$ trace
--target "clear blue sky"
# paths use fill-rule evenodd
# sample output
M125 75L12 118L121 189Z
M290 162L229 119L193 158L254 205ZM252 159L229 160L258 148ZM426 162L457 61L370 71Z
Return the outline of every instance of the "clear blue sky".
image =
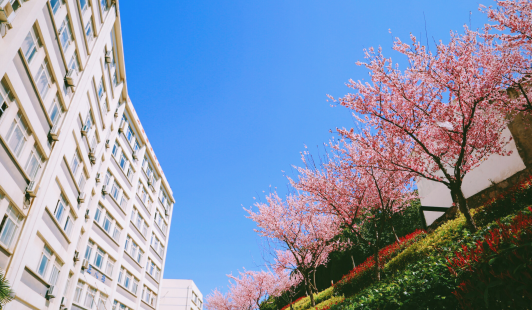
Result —
M174 193L175 202L164 278L192 278L206 297L216 286L224 291L229 279L224 275L243 269L255 269L263 263L261 241L253 231L254 223L246 217L241 205L248 207L271 186L285 192L287 182L282 170L290 174L292 164L300 165L300 154L306 144L312 150L334 136L328 131L337 127L351 127L353 123L349 111L341 107L330 107L325 94L340 96L348 92L345 82L350 78L357 80L367 78L367 72L354 64L363 58L363 48L381 45L389 56L393 35L407 41L411 32L425 40L425 17L429 40L449 39L449 30L461 30L463 24L468 23L472 12L471 23L474 29L486 22L485 16L478 12L479 1L461 0L414 1L304 0L273 0L165 1L151 2L126 0L120 3L129 93ZM483 4L492 5L492 0L481 0Z

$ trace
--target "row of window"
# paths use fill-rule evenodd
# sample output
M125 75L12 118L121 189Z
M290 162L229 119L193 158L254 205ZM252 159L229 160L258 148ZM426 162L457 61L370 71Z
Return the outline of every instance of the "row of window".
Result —
M117 140L113 146L112 153L119 165L130 182L131 182L135 172L133 166L121 148L121 147Z
M86 249L84 257L88 261L101 272L109 277L113 277L112 276L114 265L116 261L105 252L102 248L98 246L91 240L89 240Z
M150 243L151 245L154 249L160 256L160 257L164 257L164 246L162 243L154 233L153 232L151 238Z
M121 186L119 185L114 177L109 170L106 173L103 185L105 186L105 190L109 192L110 196L119 204L121 208L125 210L126 206L127 206L128 198L125 194ZM110 185L112 182L112 186Z
M135 295L136 295L138 290L139 280L123 267L120 270L120 271L118 279L118 283L120 284Z
M107 301L108 296L101 292L100 292L95 288L87 284L83 280L78 280L74 296L73 301L79 305L81 305L87 309L95 309L102 310L107 309L105 305Z
M95 214L94 219L103 229L105 231L117 242L119 242L122 229L117 222L109 212L98 203Z
M144 252L134 240L128 235L125 244L124 248L127 253L138 263L141 264L142 259L144 255Z
M145 238L147 235L148 225L138 210L134 207L131 216L131 220L136 227L141 233Z
M151 259L152 258L148 258L146 266L146 270L152 277L158 281L160 280L161 270Z

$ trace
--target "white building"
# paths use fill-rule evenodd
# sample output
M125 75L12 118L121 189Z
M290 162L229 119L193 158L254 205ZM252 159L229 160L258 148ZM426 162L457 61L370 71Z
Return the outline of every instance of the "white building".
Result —
M165 263L165 253L174 201L172 191L164 175L132 104L128 98L118 0L0 0L0 217L0 269L4 271L16 295L5 309L158 309L161 275Z
M202 310L203 304L203 296L200 291L192 280L176 279L162 279L160 291L161 298L159 304L159 310Z

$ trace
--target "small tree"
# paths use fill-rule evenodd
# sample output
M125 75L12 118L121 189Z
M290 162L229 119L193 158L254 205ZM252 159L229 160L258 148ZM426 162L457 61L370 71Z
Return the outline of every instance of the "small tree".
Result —
M298 168L299 178L297 182L290 179L291 184L296 188L308 192L311 196L322 208L321 212L333 215L340 225L347 228L361 240L372 248L375 262L375 276L378 281L381 277L381 265L378 254L385 225L390 224L397 240L399 240L393 228L391 217L394 213L401 210L405 202L414 196L411 192L411 175L404 172L385 169L377 169L378 164L372 161L371 153L363 152L353 144L345 143L345 148L340 148L337 144L332 147L337 150L337 155L328 158L328 162L319 167L309 160L308 152L302 156L306 168ZM361 232L365 223L373 226L374 240L366 239Z
M406 44L397 39L394 44L394 50L407 57L409 66L403 71L382 55L382 49L366 51L367 63L357 63L369 69L372 83L350 82L348 86L356 91L340 99L340 104L353 110L361 122L368 126L359 132L343 129L337 131L351 142L363 153L370 153L376 164L376 168L410 173L414 176L442 183L449 188L453 201L465 216L469 228L474 231L476 227L462 190L462 184L465 174L477 166L491 154L510 155L505 147L509 141L501 136L509 121L509 114L519 99L511 99L504 89L521 79L518 69L523 58L513 50L499 50L491 37L480 40L478 33L465 29L465 35L452 34L449 44L438 43L435 54L430 52L412 36L413 45Z
M329 253L338 247L338 243L331 241L339 232L339 227L330 215L316 213L318 209L304 194L293 194L288 196L284 203L275 192L266 197L267 203L259 203L255 204L259 212L255 213L250 209L244 209L249 213L249 217L257 223L259 235L272 239L285 251L278 251L277 262L286 268L300 274L303 280L313 306L315 305L313 293L317 291L311 279L311 275L317 267L326 262Z

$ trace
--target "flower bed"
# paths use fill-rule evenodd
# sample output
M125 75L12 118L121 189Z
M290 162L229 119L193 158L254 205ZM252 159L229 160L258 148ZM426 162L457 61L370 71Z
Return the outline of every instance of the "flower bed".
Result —
M369 256L364 262L353 269L334 285L335 292L340 295L342 294L347 296L355 294L370 284L374 281L374 268L375 264L373 256ZM399 239L400 241L387 246L379 251L379 259L382 266L389 261L404 249L426 236L425 232L421 230L417 230L414 232Z

